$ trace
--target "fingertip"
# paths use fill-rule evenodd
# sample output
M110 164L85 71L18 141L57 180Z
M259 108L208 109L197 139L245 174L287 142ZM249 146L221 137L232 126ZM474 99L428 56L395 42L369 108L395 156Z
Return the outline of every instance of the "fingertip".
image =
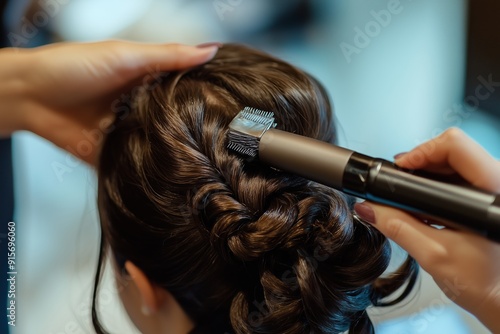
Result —
M402 167L404 167L406 159L405 160L403 156L395 156L394 159L394 163L399 166Z
M175 70L180 70L199 65L207 62L214 58L220 47L218 43L209 43L202 46L191 46L178 44L174 46L172 45L167 45L168 48L163 50L162 55L161 64L162 70L168 71Z
M376 218L375 213L372 207L365 201L365 202L356 203L354 206L354 210L355 212L358 216L359 217L366 222L371 224L375 224L376 220Z
M403 152L401 153L396 154L393 156L394 160L400 159L401 158L409 152Z
M206 43L202 43L195 46L198 48L204 48L217 47L218 49L222 48L223 44L219 42L208 42Z
M394 162L397 166L408 169L419 169L425 167L428 163L428 161L425 154L417 147L417 148L400 156L396 156Z
M200 57L203 59L202 62L205 62L210 60L213 59L219 50L220 48L221 47L217 45L214 45L210 46L206 46L201 48L199 47L195 48L202 51L200 51L197 52L200 52Z
M185 69L202 64L211 60L216 54L220 47L219 43L211 43L201 47L192 46L181 44L155 44L143 43L128 42L124 43L116 43L114 49L118 55L114 63L133 77L143 74L153 69L156 71L172 71Z
M220 43L208 43L196 46L181 44L150 45L155 49L152 49L152 58L160 61L167 66L171 66L177 64L177 66L185 66L185 64L205 62L213 58L219 49L220 47Z
M356 203L354 208L359 217L360 217L367 222L372 224L384 234L391 239L399 234L398 230L409 218L408 214L404 212L394 208L365 201L361 203Z

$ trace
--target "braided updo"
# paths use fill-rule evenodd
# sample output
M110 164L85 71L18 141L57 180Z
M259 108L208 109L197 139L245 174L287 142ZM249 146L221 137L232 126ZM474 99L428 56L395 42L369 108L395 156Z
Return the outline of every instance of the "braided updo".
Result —
M227 150L226 136L229 123L243 107L248 106L274 112L279 129L333 143L337 140L328 96L319 83L305 73L286 63L261 52L239 45L225 45L209 63L187 71L172 73L159 79L160 83L152 89L140 91L134 98L132 111L121 118L107 138L102 151L99 167L99 205L103 235L102 247L109 245L113 252L135 263L151 280L171 293L197 326L192 333L337 333L349 330L355 333L370 333L374 329L366 313L367 306L397 303L409 292L417 273L417 265L409 258L399 270L388 277L380 278L390 262L391 250L388 241L373 228L352 218L352 199L335 190L265 165L256 160L249 160ZM385 304L380 301L410 281L402 295Z

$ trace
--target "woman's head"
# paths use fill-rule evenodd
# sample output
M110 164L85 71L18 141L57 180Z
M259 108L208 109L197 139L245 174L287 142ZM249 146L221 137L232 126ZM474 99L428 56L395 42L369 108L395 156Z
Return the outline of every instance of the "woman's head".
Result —
M118 122L114 131L109 134L102 151L99 167L99 205L103 235L103 247L109 246L114 254L131 262L158 288L169 292L196 327L194 332L281 333L338 332L372 327L365 311L368 306L381 304L380 300L401 286L417 273L411 260L392 278L380 279L390 260L390 246L384 237L371 227L354 220L351 213L352 200L337 191L246 158L227 150L226 136L231 119L245 106L274 112L279 129L334 143L336 136L332 113L326 94L320 84L303 72L284 62L268 55L242 46L225 45L209 63L187 71L168 74L154 89L141 91L134 99L132 112Z

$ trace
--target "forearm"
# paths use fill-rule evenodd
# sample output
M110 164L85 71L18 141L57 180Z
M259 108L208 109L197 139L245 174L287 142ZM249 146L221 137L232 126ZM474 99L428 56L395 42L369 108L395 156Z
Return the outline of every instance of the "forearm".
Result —
M27 114L30 102L28 92L25 67L26 69L27 54L25 50L19 49L7 48L0 50L0 136L5 137L9 136L14 132L20 130L27 130Z

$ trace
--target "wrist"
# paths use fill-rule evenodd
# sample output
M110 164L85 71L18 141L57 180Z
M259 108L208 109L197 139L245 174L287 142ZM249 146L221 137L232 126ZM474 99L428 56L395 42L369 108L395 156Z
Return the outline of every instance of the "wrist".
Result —
M499 316L500 312L500 297L496 295L496 298L486 300L475 308L471 310L471 313L475 315L481 323L494 333L500 333L500 320Z

